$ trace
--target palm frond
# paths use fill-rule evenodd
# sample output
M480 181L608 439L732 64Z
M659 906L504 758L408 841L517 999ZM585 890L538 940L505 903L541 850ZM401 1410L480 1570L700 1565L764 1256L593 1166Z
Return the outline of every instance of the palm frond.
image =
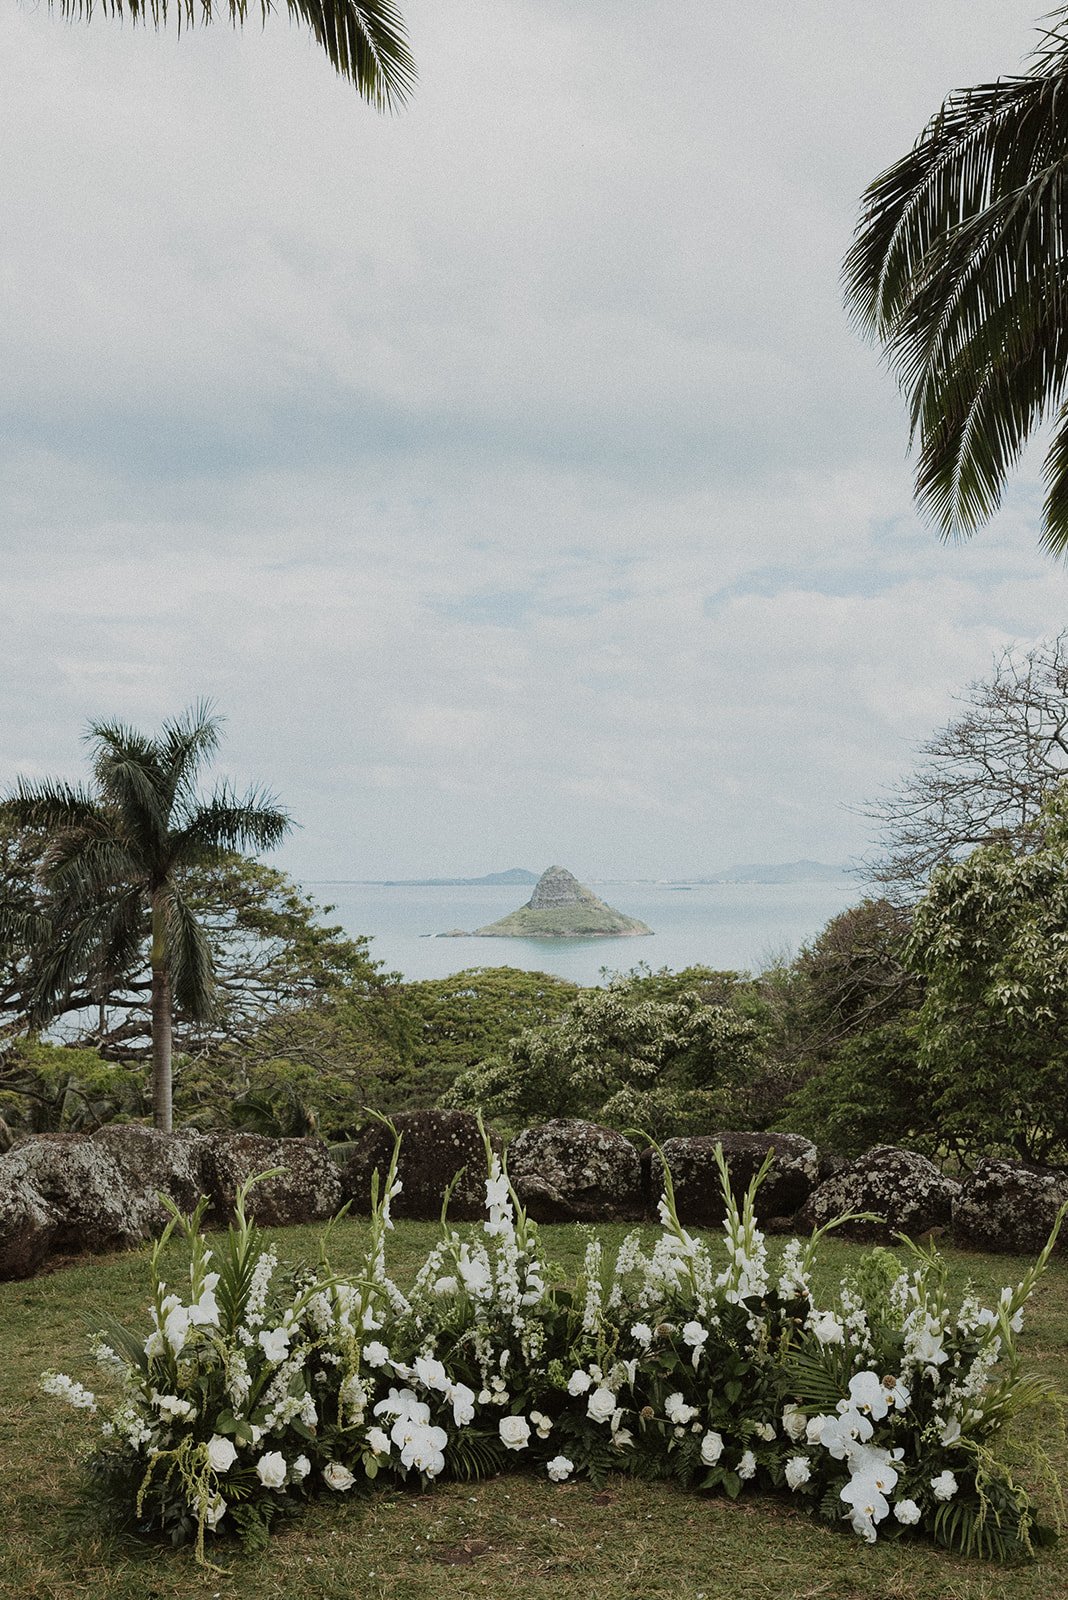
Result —
M85 788L61 782L46 782L31 783L19 779L11 795L0 803L0 819L15 826L51 834L57 831L95 825L100 820L101 810L98 799Z
M282 841L292 826L292 820L269 791L253 788L240 797L229 785L218 786L210 799L196 806L181 829L172 836L173 858L176 863L186 864L226 851L271 849Z
M289 17L309 30L340 76L352 83L367 102L381 111L400 107L408 97L416 80L416 67L406 39L402 16L392 0L286 0ZM107 15L162 28L173 13L179 30L214 21L219 14L228 15L233 27L243 26L249 12L248 0L228 0L224 7L209 0L133 0L83 0L52 0L64 17L89 20L98 8ZM260 0L259 10L264 23L275 8L272 0Z
M200 767L216 753L219 747L222 718L214 712L214 703L208 699L200 699L180 717L165 721L156 744L161 765L168 777L168 788L172 806L187 810L196 803L196 777Z
M163 892L164 933L167 967L175 1002L195 1020L206 1021L212 1013L215 994L214 964L207 936L178 887L172 883Z

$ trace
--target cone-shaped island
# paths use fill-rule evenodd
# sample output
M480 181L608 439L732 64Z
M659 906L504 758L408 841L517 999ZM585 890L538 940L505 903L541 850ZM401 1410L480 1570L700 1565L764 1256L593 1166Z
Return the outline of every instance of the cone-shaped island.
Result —
M550 866L541 876L528 902L513 913L485 927L474 930L477 937L572 938L648 936L654 931L640 921L626 916L605 904L562 866Z

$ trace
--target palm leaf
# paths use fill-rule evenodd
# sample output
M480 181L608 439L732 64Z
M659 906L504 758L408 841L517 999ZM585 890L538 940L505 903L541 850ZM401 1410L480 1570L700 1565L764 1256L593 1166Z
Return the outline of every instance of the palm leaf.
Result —
M414 85L417 70L405 37L403 19L393 0L286 0L290 18L307 27L340 76L352 83L365 100L378 109L395 109L404 103ZM173 12L179 29L212 22L220 12L228 16L234 28L243 25L249 12L248 0L229 0L225 7L206 0L142 0L99 0L99 7L106 15L163 28ZM97 8L96 0L55 0L63 17L89 20ZM275 8L271 0L260 0L259 12L264 22Z

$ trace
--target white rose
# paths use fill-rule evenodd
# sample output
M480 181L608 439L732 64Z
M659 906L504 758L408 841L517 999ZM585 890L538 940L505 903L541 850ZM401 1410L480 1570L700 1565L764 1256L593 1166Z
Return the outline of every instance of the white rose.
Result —
M804 1413L795 1405L786 1405L782 1413L782 1422L784 1430L789 1438L794 1442L798 1442L806 1436L807 1419Z
M519 1415L508 1415L500 1419L499 1426L499 1434L502 1442L507 1449L519 1451L526 1448L530 1437L530 1428L525 1416Z
M330 1462L323 1470L322 1477L329 1487L337 1492L342 1492L351 1488L355 1481L354 1475L340 1463Z
M383 1430L377 1427L372 1427L367 1433L367 1444L376 1455L387 1455L390 1450L390 1439Z
M769 1422L761 1422L756 1425L754 1430L758 1438L766 1442L773 1441L776 1437L774 1425Z
M547 1473L552 1482L564 1482L574 1470L574 1463L564 1455L558 1455L547 1463Z
M616 1409L616 1399L611 1390L602 1386L594 1390L589 1396L587 1404L587 1415L596 1422L601 1423L608 1421L613 1415Z
M209 1464L216 1473L223 1473L229 1470L237 1458L238 1452L230 1438L215 1434L208 1442L207 1448Z
M788 1486L793 1492L809 1481L811 1474L810 1463L805 1456L798 1455L790 1458L786 1463L785 1472L785 1479Z
M572 1373L567 1386L569 1394L576 1397L588 1391L593 1383L589 1374L579 1368Z
M285 1459L280 1452L275 1451L262 1455L257 1462L256 1470L261 1482L265 1487L274 1489L282 1487L286 1479L287 1465Z
M292 1462L290 1469L290 1475L295 1482L302 1482L309 1474L311 1470L310 1460L303 1453Z
M895 1518L903 1525L913 1525L919 1522L921 1514L919 1506L910 1498L896 1502L893 1509Z
M724 1448L724 1442L720 1433L714 1430L706 1433L701 1444L701 1458L703 1463L709 1466L716 1465Z

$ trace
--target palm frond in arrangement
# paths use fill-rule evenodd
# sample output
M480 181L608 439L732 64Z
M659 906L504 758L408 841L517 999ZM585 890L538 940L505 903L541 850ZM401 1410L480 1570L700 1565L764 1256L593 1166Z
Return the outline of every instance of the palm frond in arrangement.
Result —
M919 449L915 494L946 536L968 536L998 509L1007 475L1043 419L1054 417L1055 434L1047 456L1043 543L1058 554L1068 549L1068 134L1068 9L1064 7L1025 74L953 93L924 129L912 150L875 181L864 194L862 219L844 267L847 302L861 328L880 341L909 398L913 444Z
M416 79L415 64L406 39L402 16L391 0L285 0L290 19L309 30L340 76L352 83L366 101L381 111L398 108L408 97ZM249 14L248 0L227 0L224 6L208 0L108 0L52 0L65 18L89 20L98 9L108 16L162 28L172 15L179 30L228 16L233 27L242 27ZM275 8L272 0L261 0L257 9L264 24Z
M203 800L197 786L198 771L218 747L219 720L204 702L151 737L118 723L94 722L89 727L94 785L90 790L61 783L20 783L0 808L0 818L17 827L34 829L49 837L39 870L62 935L48 942L38 964L32 1020L43 1025L80 983L106 992L108 977L125 972L147 940L152 992L153 1105L156 1125L167 1132L171 1126L171 1029L175 1001L192 1019L205 1020L212 1014L214 977L209 939L180 888L183 868L214 862L240 848L265 849L278 845L290 826L290 819L267 792L255 788L242 796L225 783Z

